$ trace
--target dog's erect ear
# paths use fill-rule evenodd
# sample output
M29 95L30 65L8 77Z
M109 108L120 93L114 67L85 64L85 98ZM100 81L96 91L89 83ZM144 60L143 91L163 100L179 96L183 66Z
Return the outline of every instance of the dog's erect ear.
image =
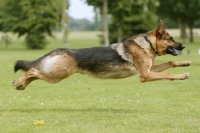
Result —
M157 33L161 34L165 31L164 24L162 20L160 20L159 24L156 31L157 31Z

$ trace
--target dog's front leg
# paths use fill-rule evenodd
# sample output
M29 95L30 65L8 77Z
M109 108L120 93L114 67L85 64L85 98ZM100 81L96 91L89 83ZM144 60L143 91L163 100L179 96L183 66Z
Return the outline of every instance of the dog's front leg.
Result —
M139 74L140 80L142 82L148 81L161 80L183 80L189 78L190 74L191 73L177 74L166 73L162 72L163 73L156 72L146 71L148 72L143 72Z
M154 72L160 72L169 68L180 67L188 66L193 62L189 61L171 61L161 64L152 66L151 71Z
M171 62L165 63L160 65L156 65L152 67L149 66L152 66L148 64L152 64L150 62L146 61L147 62L143 62L142 65L138 65L137 67L137 71L140 78L140 81L143 82L147 81L162 80L181 80L189 78L190 74L190 73L177 74L173 74L164 72L158 72L164 70L171 67L174 67L174 65L179 65L180 67L181 62ZM182 64L187 64L185 63L187 62L183 63L182 61ZM152 71L153 70L155 71Z

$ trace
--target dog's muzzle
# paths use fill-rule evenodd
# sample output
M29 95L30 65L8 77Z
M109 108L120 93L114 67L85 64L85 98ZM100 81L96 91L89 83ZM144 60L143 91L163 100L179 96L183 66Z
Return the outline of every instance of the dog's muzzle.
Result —
M171 54L175 56L179 55L178 54L178 51L177 50L181 51L182 50L186 47L182 44L180 42L178 45L172 46L167 46L166 52L167 54Z

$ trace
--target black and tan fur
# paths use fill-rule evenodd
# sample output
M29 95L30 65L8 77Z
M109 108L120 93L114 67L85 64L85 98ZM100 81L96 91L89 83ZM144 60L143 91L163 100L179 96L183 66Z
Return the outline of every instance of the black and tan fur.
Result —
M56 83L68 77L74 73L88 74L95 77L103 79L116 79L129 77L137 74L139 77L141 82L159 80L165 79L172 80L181 80L189 78L190 74L189 73L177 74L166 73L161 71L169 68L185 66L188 66L192 63L189 61L170 61L166 63L158 65L154 65L154 62L156 55L164 55L168 54L177 55L177 50L181 50L185 47L181 43L175 42L168 32L164 29L164 25L161 20L157 29L150 31L145 34L141 34L132 37L128 39L122 43L116 44L106 47L98 47L79 49L70 49L62 48L54 50L38 59L33 61L18 60L14 67L14 71L16 72L20 69L26 72L23 76L13 81L12 85L17 87L15 88L19 90L24 90L28 84L37 79L41 79L51 83Z

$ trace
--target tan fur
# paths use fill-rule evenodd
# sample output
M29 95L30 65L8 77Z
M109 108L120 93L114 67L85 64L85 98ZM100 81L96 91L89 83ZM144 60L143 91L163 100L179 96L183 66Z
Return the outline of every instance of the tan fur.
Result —
M60 57L56 61L53 66L49 72L45 72L44 70L39 70L42 69L44 64L40 64L40 69L38 70L34 68L33 67L29 70L21 77L17 80L14 81L13 85L17 85L22 84L19 89L25 89L28 84L34 80L39 79L41 79L51 83L56 83L60 81L65 78L69 77L72 74L76 72L77 72L77 68L76 63L69 55L65 54L61 55L57 55ZM45 59L44 62L45 64ZM47 58L46 60L48 60Z
M14 81L12 85L17 87L16 88L20 90L25 89L28 84L37 79L41 79L51 83L55 83L60 81L68 77L74 73L79 73L88 74L100 78L123 78L131 76L137 74L139 77L141 82L159 80L165 79L170 80L180 80L189 78L190 74L189 73L177 74L172 74L160 71L175 67L189 66L192 63L189 61L170 61L159 65L155 65L154 63L156 55L150 46L149 41L145 40L142 34L138 35L129 39L123 43L119 43L111 45L111 48L115 50L127 63L113 66L106 65L107 69L110 70L109 73L106 70L96 75L89 71L80 69L77 65L77 61L65 52L61 54L52 53L52 55L48 56L41 62L37 68L32 68L27 71L23 76ZM163 39L163 37L170 38L170 35L165 31L163 22L161 20L157 29L149 32L147 34L149 40L152 44L152 46L155 50L159 52L160 55L164 55L168 53L166 53L166 47L176 45L176 42L171 41ZM72 54L74 51L71 51Z
M188 78L190 75L189 73L179 74L161 73L157 73L166 69L174 67L184 66L191 64L191 61L176 62L172 61L159 65L154 65L155 55L152 51L149 50L149 47L146 47L146 42L142 41L141 37L139 38L133 39L136 43L140 43L141 41L141 44L137 45L131 45L127 43L128 44L124 43L125 47L130 47L126 49L129 49L132 56L132 62L134 62L135 66L141 82L157 80L165 79L172 80L179 80ZM150 31L148 34L148 36L153 45L153 47L157 49L157 50L161 55L165 55L167 53L166 52L165 48L170 45L174 45L167 42L169 41L166 40L156 39L157 34L156 31ZM158 32L163 34L165 32L163 28L164 28L163 22L161 21L158 27ZM171 36L167 33L165 33L165 36ZM141 50L144 49L146 50ZM144 46L145 44L145 48Z

